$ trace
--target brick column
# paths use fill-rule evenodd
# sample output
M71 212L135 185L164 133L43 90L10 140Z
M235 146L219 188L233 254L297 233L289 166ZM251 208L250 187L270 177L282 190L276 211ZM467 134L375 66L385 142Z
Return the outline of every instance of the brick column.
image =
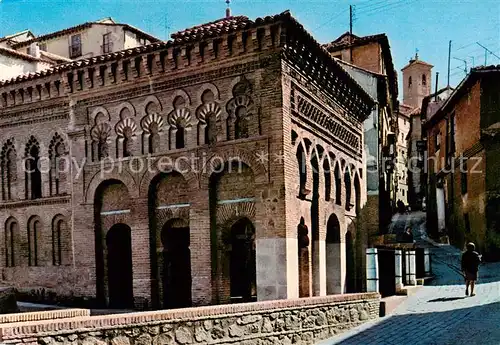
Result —
M212 261L210 225L209 194L208 189L198 189L192 193L189 219L190 231L191 267L192 277L192 300L193 306L199 306L208 305L212 303L215 296L212 296Z
M145 303L147 299L147 307L151 306L151 274L150 251L150 238L149 229L148 206L148 198L133 199L131 204L133 219L131 226L132 240L133 283L134 303L137 308L146 307Z

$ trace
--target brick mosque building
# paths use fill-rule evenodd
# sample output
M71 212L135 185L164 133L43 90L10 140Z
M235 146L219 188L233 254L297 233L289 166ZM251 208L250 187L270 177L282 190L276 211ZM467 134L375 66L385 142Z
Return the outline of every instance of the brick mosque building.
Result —
M1 284L16 287L21 294L42 296L45 301L85 300L111 308L169 308L244 301L281 299L349 292L354 290L355 261L356 231L352 224L366 200L366 174L363 158L363 123L375 103L362 89L303 28L288 12L277 15L251 20L243 16L231 16L173 34L171 41L156 43L86 59L61 64L47 70L0 82L1 197L0 202Z

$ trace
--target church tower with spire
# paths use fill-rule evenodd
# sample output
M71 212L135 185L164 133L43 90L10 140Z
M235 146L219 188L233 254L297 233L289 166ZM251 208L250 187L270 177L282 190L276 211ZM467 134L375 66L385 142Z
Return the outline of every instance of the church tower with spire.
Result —
M421 60L420 60L417 52L414 58L410 60L406 66L402 68L403 76L403 104L416 108L421 106L423 98L429 95L432 89L432 76L431 71L434 66Z

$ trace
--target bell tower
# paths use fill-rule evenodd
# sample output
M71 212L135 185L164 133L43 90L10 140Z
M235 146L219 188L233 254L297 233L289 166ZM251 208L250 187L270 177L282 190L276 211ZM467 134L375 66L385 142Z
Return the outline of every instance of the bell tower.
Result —
M432 83L432 75L431 71L434 66L421 60L419 60L418 53L416 53L414 58L410 60L408 64L402 69L403 75L403 103L415 108L421 106L423 98L427 96L431 93Z

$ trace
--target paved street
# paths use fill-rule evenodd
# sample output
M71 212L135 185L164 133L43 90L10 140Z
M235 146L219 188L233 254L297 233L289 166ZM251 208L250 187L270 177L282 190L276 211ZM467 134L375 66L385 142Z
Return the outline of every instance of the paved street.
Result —
M460 251L448 245L432 246L432 270L436 278L427 286L422 287L418 292L409 298L391 315L357 328L336 338L325 341L321 345L375 344L379 345L424 344L500 344L500 263L487 263L480 268L479 283L476 289L476 297L465 297L465 290L462 277L459 275ZM400 215L394 220L393 233L403 230L406 224L411 224L418 242L425 240L425 226L424 219L421 214L415 213L408 215Z

